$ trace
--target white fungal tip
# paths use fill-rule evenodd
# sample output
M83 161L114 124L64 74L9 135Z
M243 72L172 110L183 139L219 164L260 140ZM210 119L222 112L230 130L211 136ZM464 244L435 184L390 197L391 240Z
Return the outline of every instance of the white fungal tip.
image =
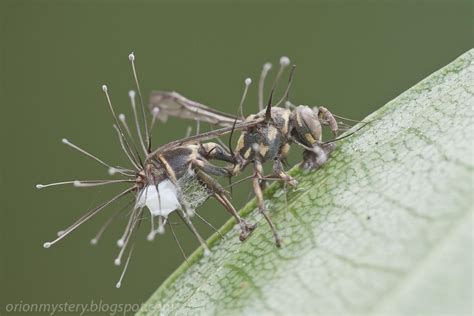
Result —
M129 59L129 61L134 61L135 59L134 53L132 53L134 52L130 53L128 57Z
M165 229L163 225L160 225L157 230L157 233L161 235L165 233Z
M44 185L42 184L36 184L36 186L34 186L38 189L40 189L44 188Z
M255 143L252 145L252 148L254 152L258 152L260 148L259 144Z
M280 59L280 65L283 66L288 66L290 63L290 59L286 56L282 56Z
M270 63L265 63L263 66L263 70L265 71L269 71L272 67L272 64Z
M114 258L114 265L119 266L120 266L121 262L120 258L116 258L115 260Z
M69 144L69 142L66 138L62 138L61 142L62 140L62 143L67 144Z
M64 230L61 230L57 232L57 235L58 237L64 234Z
M186 211L186 213L188 217L193 217L195 214L194 210L190 209Z
M78 187L82 186L81 185L81 182L77 180L73 181L73 186Z
M134 98L136 94L137 93L133 90L130 90L128 93L128 94L130 98Z
M244 82L245 82L245 85L249 86L252 82L251 78L246 78Z
M152 112L153 116L157 116L159 114L160 110L158 107L154 107L156 108L153 108Z
M121 248L122 248L124 244L124 240L122 239L118 239L117 242L117 246Z
M122 113L120 113L119 116L118 116L121 121L125 121L125 115Z
M290 107L292 104L290 101L285 101L285 107Z
M204 248L204 256L208 257L209 256L211 255L211 251L210 250L206 248L205 250Z
M50 248L51 244L51 242L45 242L43 245L44 248Z
M103 92L107 92L108 90L107 86L105 84L101 86L103 87L102 88Z
M147 236L147 240L149 241L153 241L155 237L155 233L154 232L150 232Z
M90 240L90 244L93 245L97 245L98 241L96 238L94 238Z
M110 167L108 170L109 175L115 175L117 173L117 169L113 167Z
M117 289L121 287L121 282L118 282L117 281L116 286Z

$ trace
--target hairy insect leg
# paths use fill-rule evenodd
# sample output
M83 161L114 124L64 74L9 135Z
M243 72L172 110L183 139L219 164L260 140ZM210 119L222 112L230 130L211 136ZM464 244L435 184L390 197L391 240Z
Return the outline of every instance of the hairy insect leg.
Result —
M197 171L197 175L198 179L204 183L213 193L213 197L236 219L241 229L241 233L239 237L240 240L243 241L248 238L248 237L256 227L256 224L251 224L241 218L231 203L225 195L225 191L223 187L214 179L205 173L205 168L195 165Z
M274 236L275 242L277 247L281 247L281 240L274 224L271 219L270 214L267 212L264 204L263 193L260 186L260 181L263 177L263 169L260 160L256 157L254 164L253 190L256 196L258 208L260 213L262 214L270 227Z
M304 169L317 169L323 165L328 159L331 153L334 149L336 147L335 143L328 143L326 144L314 144L311 150L305 149L303 153L303 160L300 166Z

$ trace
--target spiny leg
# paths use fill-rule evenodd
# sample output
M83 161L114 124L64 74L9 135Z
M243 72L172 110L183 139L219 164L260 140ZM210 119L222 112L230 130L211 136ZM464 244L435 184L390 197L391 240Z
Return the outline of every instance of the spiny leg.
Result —
M225 195L225 191L223 187L215 180L206 173L205 170L209 172L218 171L210 167L219 168L208 164L201 166L197 164L193 164L197 171L196 172L198 179L204 183L213 193L213 195L219 203L221 203L228 212L236 219L239 224L241 229L240 240L242 241L246 239L251 233L255 229L256 225L247 222L241 218L231 203Z
M173 238L177 244L180 251L186 262L189 263L186 255L173 228L171 222L167 221L169 225L170 229L172 233Z
M193 233L200 243L204 250L204 255L206 256L210 254L210 250L205 241L199 233L191 221L188 215L186 210L179 210L182 212L178 212L178 214L183 221L187 226ZM180 203L186 203L180 199L179 199ZM182 207L186 208L186 205Z
M292 187L296 187L299 183L292 177L285 172L281 158L282 157L278 157L274 159L273 171L275 175L276 176L280 178L288 184L292 186Z
M269 215L265 208L263 196L263 193L260 186L260 179L262 178L263 170L262 165L258 157L255 157L254 166L253 189L256 196L258 208L260 213L262 214L270 227L274 236L275 242L277 247L281 247L281 240L278 233L276 228Z

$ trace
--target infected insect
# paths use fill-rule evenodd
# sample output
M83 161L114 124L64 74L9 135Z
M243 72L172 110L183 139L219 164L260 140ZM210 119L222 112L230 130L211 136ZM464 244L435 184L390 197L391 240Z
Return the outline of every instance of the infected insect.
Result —
M99 180L78 180L36 185L38 189L53 186L71 184L77 187L90 187L121 183L131 183L130 187L110 199L91 209L67 228L59 232L56 239L44 243L44 248L49 248L108 206L128 195L133 195L131 211L123 234L117 242L120 252L114 261L115 265L121 265L125 249L129 248L128 256L117 287L120 286L133 251L132 239L144 218L144 208L148 208L151 220L151 228L147 240L153 240L156 234L164 233L164 226L168 225L184 256L183 251L168 219L169 214L175 211L196 237L204 249L205 254L210 253L206 243L190 219L194 215L206 222L195 210L209 197L215 198L237 221L241 229L240 240L245 240L256 227L241 218L230 201L225 190L212 176L228 176L229 170L212 164L208 161L212 159L229 162L233 162L233 155L218 143L204 142L250 125L245 122L239 123L232 127L226 127L171 142L151 151L151 133L159 111L154 109L151 125L148 126L134 62L136 57L131 53L129 59L140 103L140 110L137 109L134 90L129 93L134 117L138 146L134 141L130 127L127 123L123 114L116 115L107 86L102 86L107 102L122 149L131 164L130 168L111 165L64 138L62 142L106 167L111 175L120 175L123 179ZM115 215L108 220L91 241L92 244L97 244L103 232L115 217Z
M289 94L295 69L294 64L291 68L288 82L284 94L278 102L272 104L274 92L285 68L291 63L287 57L281 57L280 62L280 67L273 82L269 98L265 108L263 104L265 79L272 66L268 63L264 64L260 77L258 89L258 99L259 113L244 117L242 107L247 90L251 82L251 78L245 79L245 91L239 108L240 116L224 113L202 104L188 99L175 92L154 91L151 95L149 105L151 111L157 111L159 120L165 121L170 116L203 121L214 125L227 126L235 126L239 124L249 124L242 129L235 149L231 152L233 157L232 166L228 168L231 176L237 175L249 165L253 164L252 184L257 201L259 211L265 218L271 228L277 246L281 247L281 239L265 207L262 191L262 182L267 178L263 174L263 164L268 161L273 161L273 173L269 178L281 181L293 187L297 187L297 180L292 177L284 170L283 163L289 152L291 143L295 143L304 148L301 166L306 169L316 169L326 162L335 146L335 141L341 139L336 138L327 142L322 142L322 126L327 124L335 138L338 134L339 126L334 115L325 107L310 107L305 105L295 106L289 101ZM285 103L285 108L278 107Z

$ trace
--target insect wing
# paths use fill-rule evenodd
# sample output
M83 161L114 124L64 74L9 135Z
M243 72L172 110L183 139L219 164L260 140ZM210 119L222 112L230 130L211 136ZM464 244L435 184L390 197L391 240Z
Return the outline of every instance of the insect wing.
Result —
M150 95L149 108L152 113L156 113L157 118L165 122L169 116L192 120L197 120L215 125L225 126L228 127L233 125L234 121L240 122L242 120L236 116L219 111L197 102L190 100L175 92L155 91Z

